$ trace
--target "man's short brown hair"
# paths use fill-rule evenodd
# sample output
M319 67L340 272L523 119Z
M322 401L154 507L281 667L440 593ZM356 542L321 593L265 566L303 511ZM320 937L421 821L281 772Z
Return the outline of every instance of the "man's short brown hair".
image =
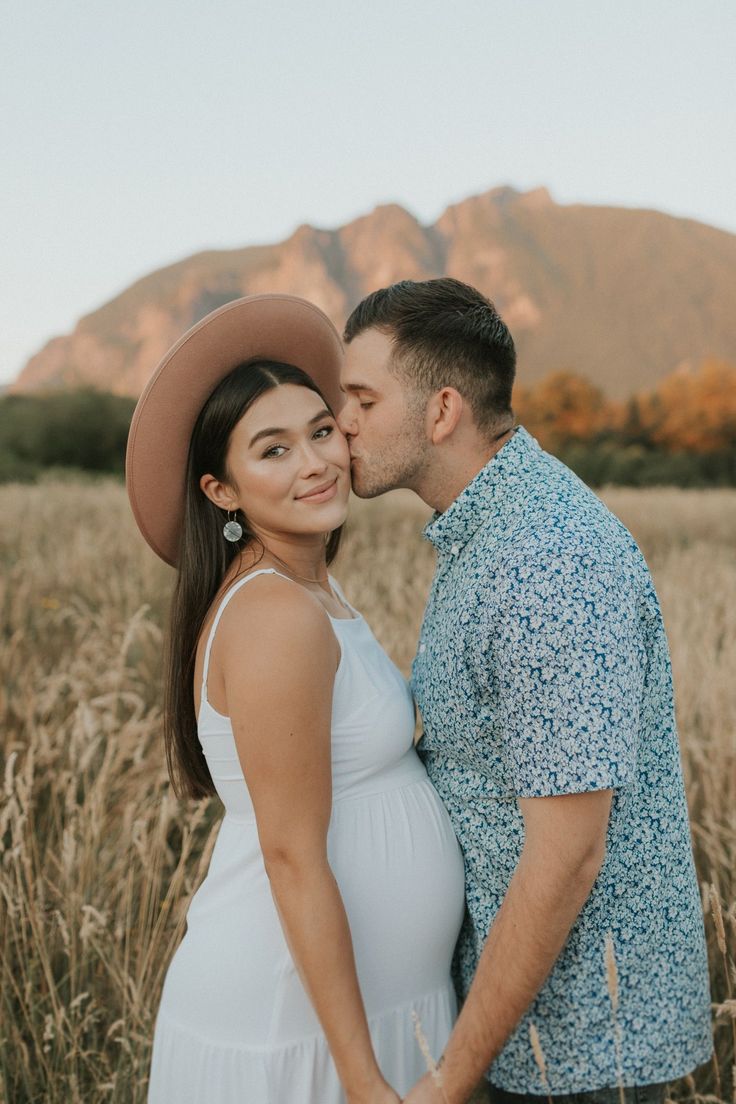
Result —
M468 402L479 430L489 435L513 418L511 395L515 375L516 355L512 336L490 300L473 287L450 277L419 281L405 280L375 291L362 300L348 318L343 337L347 344L366 329L375 328L392 337L394 346L390 367L428 395L446 386L454 387Z

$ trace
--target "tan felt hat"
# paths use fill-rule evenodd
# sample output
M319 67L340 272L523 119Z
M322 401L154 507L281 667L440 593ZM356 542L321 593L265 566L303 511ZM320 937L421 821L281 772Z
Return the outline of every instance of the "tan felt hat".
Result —
M192 431L203 405L218 383L236 366L247 360L268 359L297 365L315 381L336 413L343 402L338 383L343 350L339 335L328 317L317 306L302 298L284 294L260 294L235 300L210 313L182 336L160 362L136 404L128 436L125 465L126 487L134 517L147 544L168 564L176 566L184 502L186 464Z

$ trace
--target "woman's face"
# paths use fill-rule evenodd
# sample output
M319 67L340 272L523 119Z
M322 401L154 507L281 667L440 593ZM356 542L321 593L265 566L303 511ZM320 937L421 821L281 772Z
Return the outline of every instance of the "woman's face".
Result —
M232 431L227 456L228 467L239 489L238 503L251 525L264 532L299 534L328 533L345 522L350 486L350 460L348 444L320 396L308 388L287 383L273 388L255 400Z

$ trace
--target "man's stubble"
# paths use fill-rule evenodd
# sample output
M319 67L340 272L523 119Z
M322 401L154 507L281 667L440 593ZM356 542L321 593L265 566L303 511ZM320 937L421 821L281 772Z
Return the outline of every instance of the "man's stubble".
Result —
M424 416L427 400L413 395L414 402L409 401L399 434L368 456L361 453L352 469L353 491L360 498L373 498L398 488L416 489L427 463L429 448L424 429Z

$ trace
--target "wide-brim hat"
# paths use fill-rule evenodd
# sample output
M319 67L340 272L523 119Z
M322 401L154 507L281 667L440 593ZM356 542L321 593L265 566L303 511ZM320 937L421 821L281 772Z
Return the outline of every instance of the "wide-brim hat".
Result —
M191 435L199 413L215 387L235 367L250 360L269 359L296 365L312 378L336 413L342 402L339 379L343 350L339 335L328 317L317 306L302 298L284 294L260 294L237 299L213 311L186 332L162 358L136 404L128 436L125 465L126 487L132 511L141 533L153 551L167 563L176 567L184 506L186 466Z

